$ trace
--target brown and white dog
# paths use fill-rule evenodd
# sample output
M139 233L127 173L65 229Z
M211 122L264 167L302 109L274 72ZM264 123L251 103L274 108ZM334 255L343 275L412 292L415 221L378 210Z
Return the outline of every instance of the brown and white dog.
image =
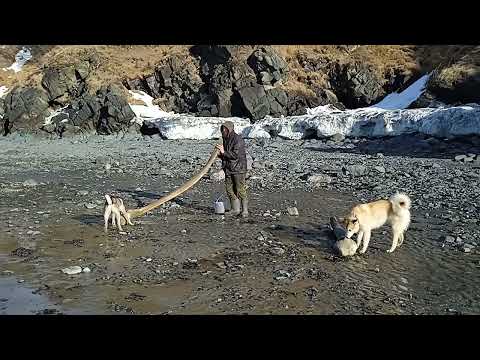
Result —
M123 231L122 226L122 218L130 225L134 225L131 221L130 216L126 210L122 199L115 197L106 194L105 196L106 202L104 207L104 211L105 231L106 233L108 230L108 221L111 215L112 219L112 227L114 228L118 226L119 231Z
M359 253L362 254L366 252L370 239L372 230L379 228L388 222L392 226L393 236L392 245L387 252L390 253L394 251L397 246L401 246L404 240L404 235L410 223L410 214L411 200L407 195L400 193L396 193L387 200L380 200L355 206L343 220L343 224L347 231L346 237L349 238L358 233L356 242L359 249L363 239L363 245Z

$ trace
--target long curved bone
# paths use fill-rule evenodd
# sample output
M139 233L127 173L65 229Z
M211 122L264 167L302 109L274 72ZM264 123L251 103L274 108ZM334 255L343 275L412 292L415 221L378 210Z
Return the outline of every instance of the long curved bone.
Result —
M149 204L144 207L137 209L131 209L127 211L127 221L130 222L132 218L139 217L169 201L185 192L195 185L209 170L213 164L219 154L219 150L215 148L210 157L208 161L202 169L188 181L179 188L163 197Z

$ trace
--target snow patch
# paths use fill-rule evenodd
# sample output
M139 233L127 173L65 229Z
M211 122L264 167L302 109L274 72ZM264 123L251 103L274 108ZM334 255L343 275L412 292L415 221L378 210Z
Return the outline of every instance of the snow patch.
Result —
M141 91L130 91L129 92L134 99L142 101L146 104L145 105L129 104L131 109L135 114L135 118L131 122L135 122L141 126L145 120L151 120L163 118L176 115L172 112L166 112L162 110L156 105L153 104L153 98L147 94Z
M431 75L429 74L423 76L412 84L406 89L400 93L395 92L388 95L381 101L375 105L369 106L372 108L379 108L387 110L404 109L408 108L414 101L418 99L421 94L425 91L425 87Z
M15 61L11 66L7 68L3 68L4 71L12 70L16 73L22 70L22 68L26 62L28 62L32 57L30 50L30 49L24 47L16 54L15 59Z
M9 89L5 86L0 86L0 98L2 98L7 94L8 90Z
M42 126L46 126L51 124L54 117L64 112L63 110L64 110L69 106L65 106L65 107L55 110L50 110L50 115L46 117ZM69 119L65 119L60 122L67 122L68 120ZM68 116L68 113L64 113L67 114Z

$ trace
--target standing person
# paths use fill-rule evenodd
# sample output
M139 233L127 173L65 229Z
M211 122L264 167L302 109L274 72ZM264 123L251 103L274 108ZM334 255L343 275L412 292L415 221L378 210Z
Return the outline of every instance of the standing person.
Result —
M241 214L243 218L248 216L248 202L246 188L246 183L247 161L246 156L245 143L241 135L234 132L234 125L232 121L227 121L221 126L221 130L223 141L223 145L218 144L216 147L220 152L219 156L222 161L222 167L225 173L225 185L227 194L231 204L231 214L235 216Z

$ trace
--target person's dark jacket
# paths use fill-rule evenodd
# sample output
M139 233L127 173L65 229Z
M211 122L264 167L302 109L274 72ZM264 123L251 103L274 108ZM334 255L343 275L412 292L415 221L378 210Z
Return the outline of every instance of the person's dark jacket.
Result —
M224 154L220 156L222 163L222 167L226 175L242 174L247 172L247 163L246 154L245 143L241 135L234 133L234 126L232 122L228 121L221 125L225 127L229 130L228 136L223 139Z

